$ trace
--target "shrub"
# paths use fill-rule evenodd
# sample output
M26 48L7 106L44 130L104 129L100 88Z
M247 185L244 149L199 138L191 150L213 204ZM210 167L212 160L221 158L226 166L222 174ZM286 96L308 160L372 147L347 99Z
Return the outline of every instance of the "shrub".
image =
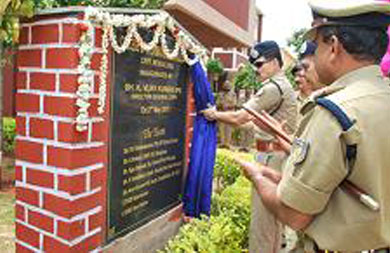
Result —
M218 149L216 155L216 159L214 169L214 178L216 186L215 188L217 192L221 192L226 186L231 185L236 181L237 177L241 174L241 170L238 166L238 165L234 163L234 161L232 157L232 152L228 150L224 149Z
M249 222L250 224L250 197L251 191L250 182L242 176L237 176L234 183L226 187L220 194L216 193L212 197L211 217L203 216L199 219L193 219L190 223L183 226L180 230L177 236L170 240L164 249L157 252L162 253L187 253L194 252L207 253L211 252L226 253L239 253L248 252ZM217 159L228 161L222 166L227 167L237 167L232 161L231 155L240 155L244 159L250 160L251 156L238 154L227 150L218 150L217 155Z
M240 247L241 233L240 229L234 225L230 216L222 214L218 216L211 216L210 218L203 216L202 219L195 219L190 223L185 225L181 228L179 233L173 240L169 241L165 249L158 252L163 253L185 253L194 252L207 253L211 252L228 253L232 253L243 252L243 249Z
M228 187L220 194L215 194L212 200L211 213L215 216L226 215L230 217L232 222L236 228L240 231L241 237L239 241L239 244L242 249L248 248L248 242L250 218L250 205L251 185L249 181L241 175L234 184Z
M236 74L233 81L233 84L236 89L243 89L252 88L257 90L257 89L261 88L261 83L257 81L256 73L251 64L247 63L241 67Z
M16 130L16 123L14 118L6 117L4 117L3 120L3 151L6 153L13 153L14 151L15 144Z
M206 66L207 70L211 73L220 74L223 72L224 67L222 63L219 59L211 59L207 62Z

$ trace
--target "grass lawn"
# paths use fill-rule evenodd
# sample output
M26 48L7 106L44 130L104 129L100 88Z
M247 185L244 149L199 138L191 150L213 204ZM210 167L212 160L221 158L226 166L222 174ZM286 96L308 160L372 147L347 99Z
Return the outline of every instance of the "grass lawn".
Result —
M15 201L15 196L12 192L8 191L6 192L0 191L0 253L8 253L15 252L15 240L14 242L15 234L15 223L14 225L15 219L14 207Z

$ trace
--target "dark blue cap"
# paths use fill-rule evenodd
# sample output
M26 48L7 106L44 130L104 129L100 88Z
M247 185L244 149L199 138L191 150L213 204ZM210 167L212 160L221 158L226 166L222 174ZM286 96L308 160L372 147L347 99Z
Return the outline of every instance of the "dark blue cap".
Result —
M265 42L260 42L255 44L251 49L249 53L249 61L252 65L253 64L258 61L263 59L265 60L269 60L278 57L280 57L280 49L278 45L275 41L263 41Z
M298 58L301 59L302 59L307 56L314 55L317 48L317 45L314 43L309 41L305 41L301 46L299 50L299 54Z

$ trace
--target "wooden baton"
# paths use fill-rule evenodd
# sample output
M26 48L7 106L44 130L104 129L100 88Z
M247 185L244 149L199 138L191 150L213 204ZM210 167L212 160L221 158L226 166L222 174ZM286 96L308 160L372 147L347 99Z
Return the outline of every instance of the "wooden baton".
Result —
M374 211L378 211L380 208L379 203L372 197L362 189L347 179L341 181L340 188L351 196L356 199L365 206ZM279 129L275 127L273 123L267 119L264 115L262 115L251 109L244 106L241 107L245 110L257 120L272 131L273 134L279 137L285 141L291 146L293 142L290 136L287 135L284 131L280 131ZM260 127L255 120L253 122Z

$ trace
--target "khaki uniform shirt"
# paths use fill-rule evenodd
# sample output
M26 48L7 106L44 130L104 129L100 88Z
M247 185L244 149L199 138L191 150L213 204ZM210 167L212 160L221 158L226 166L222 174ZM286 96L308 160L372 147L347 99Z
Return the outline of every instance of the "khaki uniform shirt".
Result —
M222 110L226 111L230 110L234 110L237 103L237 97L235 92L234 89L232 89L228 91L223 93L221 97L221 102Z
M278 194L284 204L303 213L315 215L314 220L305 231L317 244L322 249L344 251L348 252L382 248L390 246L390 134L389 130L390 122L390 87L381 76L379 66L373 65L356 70L343 76L329 87L339 90L325 97L334 102L342 108L350 118L356 120L354 127L347 132L343 132L335 117L325 109L318 106L314 106L314 102L309 102L302 109L304 116L296 134L301 141L299 145L293 145L290 155L285 164L283 178L278 187ZM346 177L379 202L380 210L376 212L371 210L342 190L338 186ZM349 173L346 164L346 142L357 143L357 157L353 167Z
M258 112L264 110L269 113L277 109L272 116L279 121L286 121L286 131L291 134L295 131L296 127L297 113L297 104L295 92L293 88L288 80L282 71L279 72L270 79L264 82L263 87L244 105L247 107ZM276 82L281 88L283 94L281 95L279 90L277 86L272 82ZM278 107L282 99L284 99L279 108Z

